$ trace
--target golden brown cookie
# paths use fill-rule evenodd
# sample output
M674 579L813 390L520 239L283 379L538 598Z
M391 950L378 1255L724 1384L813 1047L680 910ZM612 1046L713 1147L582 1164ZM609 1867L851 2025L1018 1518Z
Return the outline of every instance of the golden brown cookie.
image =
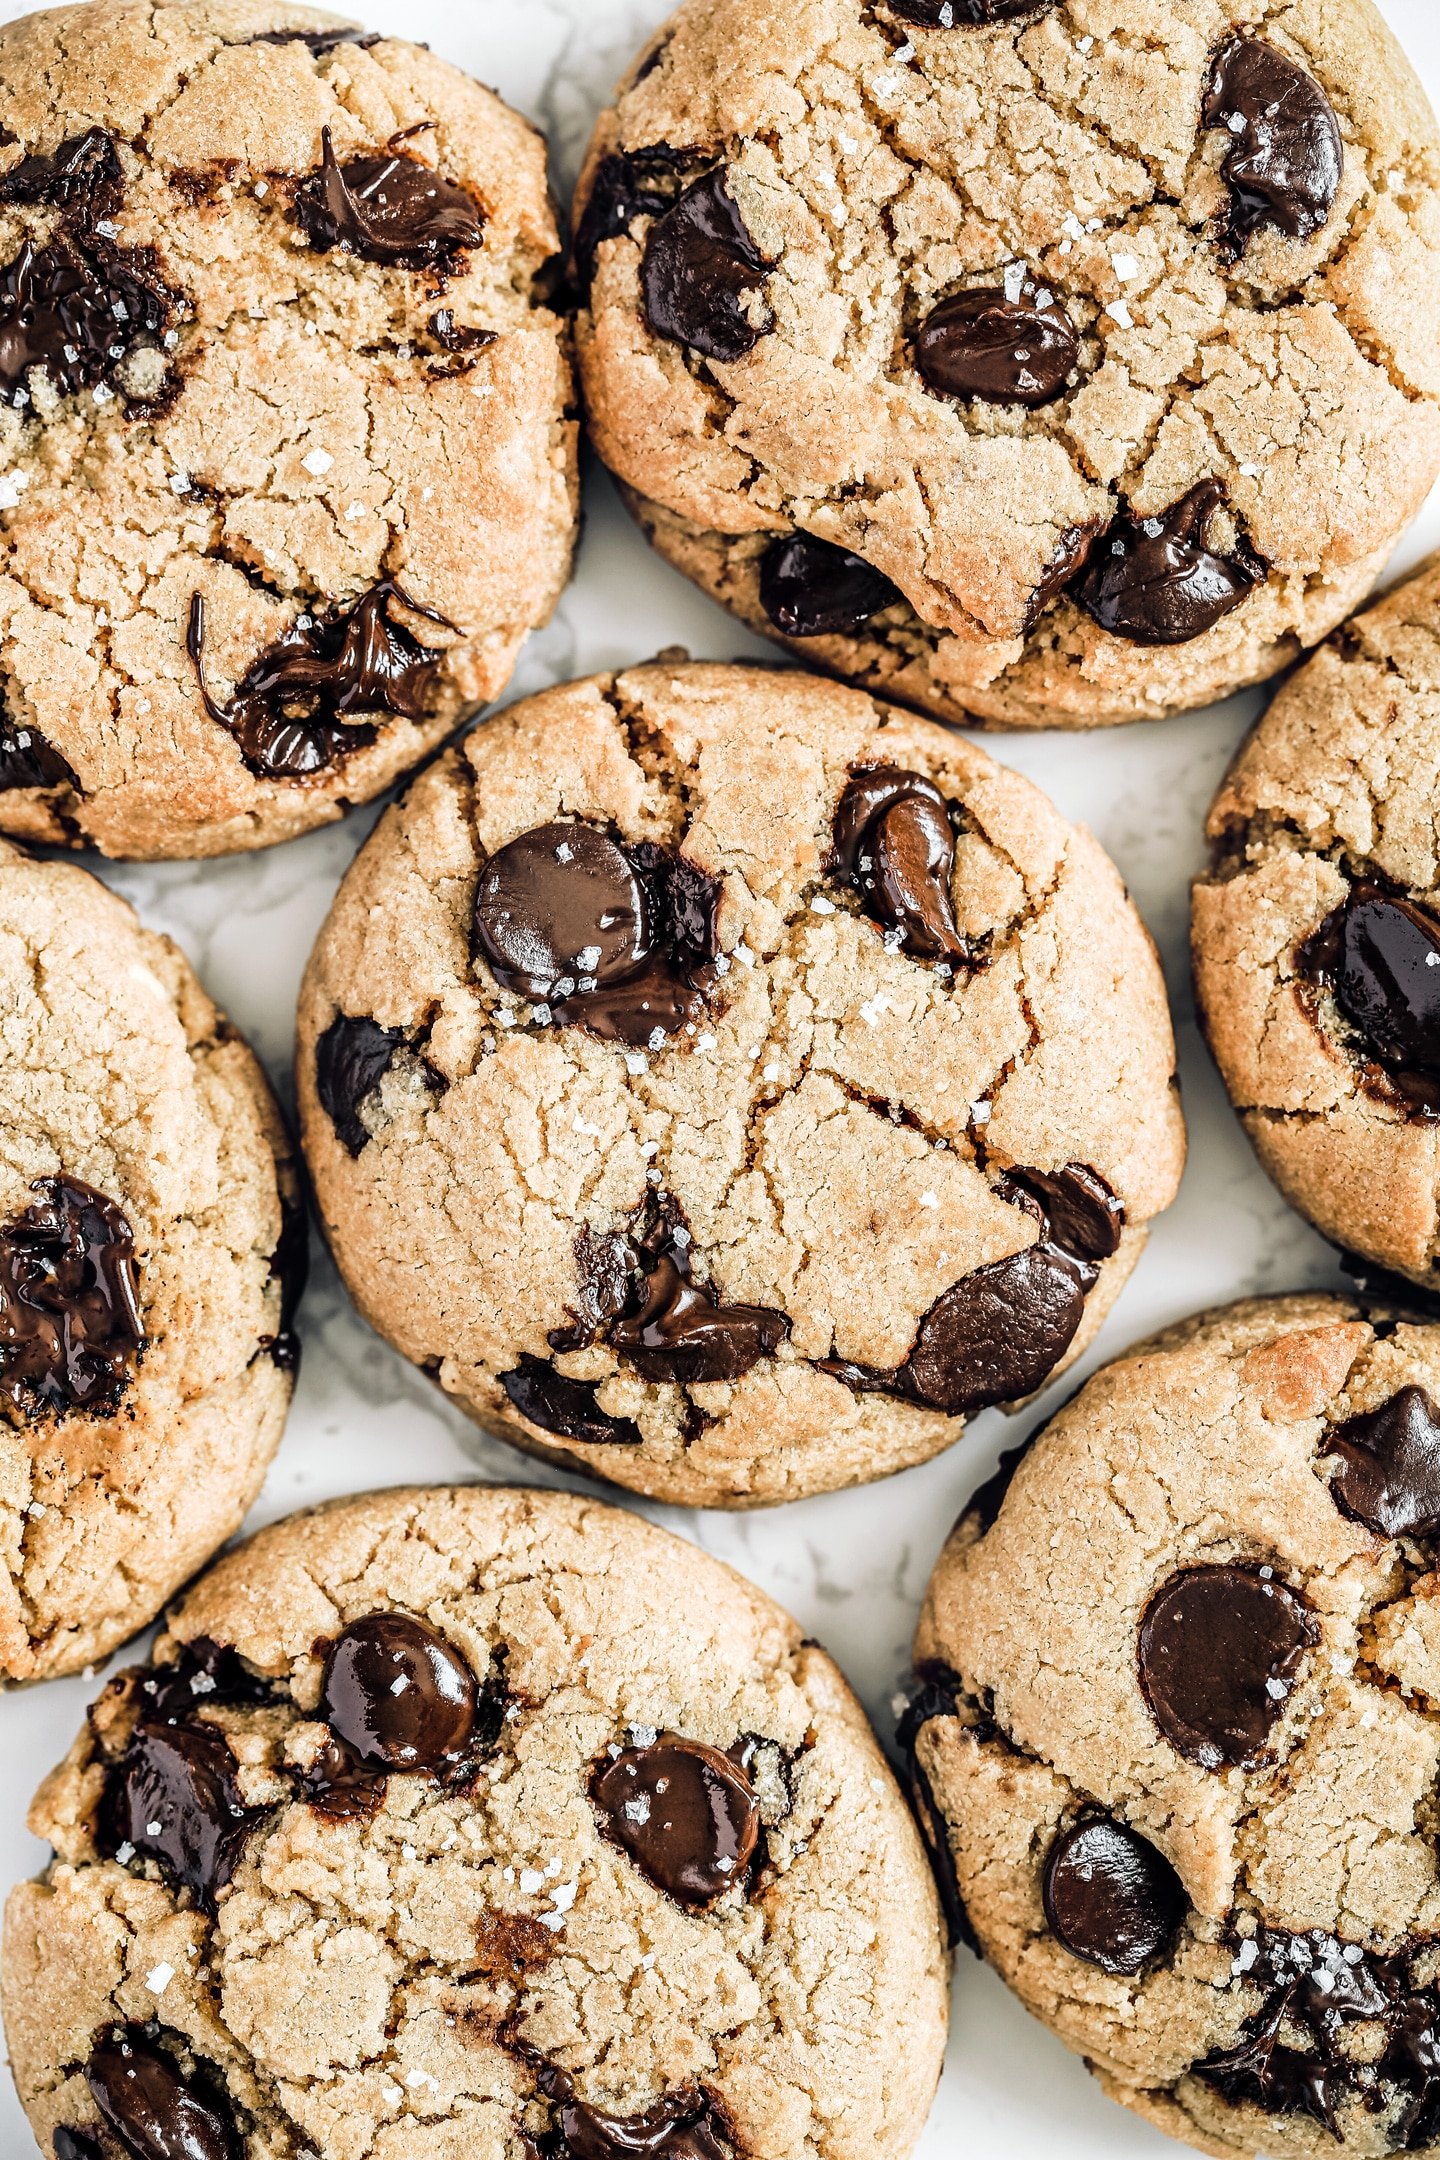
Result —
M1111 862L1035 789L953 734L818 678L739 667L659 662L535 695L470 733L388 813L348 874L309 963L299 1014L298 1094L318 1203L339 1267L366 1318L483 1423L533 1450L657 1496L699 1506L770 1502L877 1477L947 1447L974 1409L1027 1396L1091 1339L1178 1181L1184 1149L1169 1018L1156 954Z
M476 1488L374 1494L282 1521L218 1564L181 1602L153 1663L113 1680L67 1760L41 1787L30 1822L56 1849L51 1867L9 1897L2 1966L6 2032L20 2091L45 2152L88 2156L101 2121L126 2152L438 2160L616 2160L641 2152L687 2160L903 2160L916 2143L939 2075L947 2009L935 1884L902 1796L840 1672L776 1605L714 1559L626 1514L568 1495Z
M936 1566L915 1647L926 1685L906 1722L921 1807L955 1890L951 1914L1031 2010L1086 2060L1108 2093L1172 2134L1216 2156L1434 2153L1440 2145L1440 1876L1434 1843L1440 1688L1440 1330L1395 1322L1337 1298L1293 1297L1237 1304L1176 1327L1105 1368L975 1495Z
M287 1135L260 1067L169 940L142 929L130 908L78 867L36 861L0 840L0 1683L78 1670L151 1621L167 1597L236 1529L257 1491L282 1431L297 1358L289 1317L304 1278L304 1215Z
M507 679L525 634L546 617L567 573L575 521L575 454L565 325L548 304L557 248L541 138L492 94L422 47L344 27L340 19L278 0L94 0L17 20L0 31L0 94L7 125L0 186L0 828L23 837L94 844L113 856L199 856L264 845L323 823L384 788Z
M577 198L578 350L592 434L659 550L725 605L814 664L949 719L1085 727L1194 707L1278 671L1358 603L1440 467L1440 140L1423 92L1371 0L1131 0L995 5L988 0L687 1L632 71L599 124Z

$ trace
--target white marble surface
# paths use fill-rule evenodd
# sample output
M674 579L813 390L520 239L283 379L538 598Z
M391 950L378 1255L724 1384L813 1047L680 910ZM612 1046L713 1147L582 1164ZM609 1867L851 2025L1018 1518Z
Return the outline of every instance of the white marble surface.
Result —
M1200 861L1202 811L1258 701L1248 697L1195 716L1107 734L997 738L998 756L1042 782L1065 813L1088 824L1116 859L1162 949L1176 1017L1192 1154L1181 1197L1162 1222L1087 1365L1194 1308L1241 1294L1338 1282L1331 1254L1259 1174L1195 1031L1185 945L1188 880ZM1000 1449L1029 1427L988 1412L946 1457L877 1487L741 1517L647 1510L762 1583L834 1652L887 1733L922 1586L950 1521ZM300 1321L305 1357L288 1433L251 1522L257 1525L324 1496L404 1481L486 1477L512 1483L537 1474L521 1455L481 1435L358 1320L319 1250ZM196 866L104 867L101 874L183 944L210 988L246 1032L283 1089L289 1084L293 1006L301 969L340 875L374 819L362 812L326 832L261 855ZM918 2153L926 2160L957 2152L1019 2160L1159 2160L1175 2147L1107 2102L1081 2069L971 1957L960 1953L948 2069ZM428 41L535 119L551 137L557 194L567 197L591 122L618 74L666 10L658 0L358 0L370 25ZM586 529L576 577L549 628L531 643L512 687L513 695L682 643L697 657L728 658L768 652L650 554L592 461L586 471ZM33 1785L68 1745L97 1682L69 1681L12 1696L0 1706L0 1873L7 1882L35 1870L46 1855L21 1827ZM1440 105L1440 25L1431 0L1380 1ZM9 2085L0 2094L0 2156L34 2150ZM1400 568L1440 541L1440 494L1396 555ZM0 20L25 11L0 0Z

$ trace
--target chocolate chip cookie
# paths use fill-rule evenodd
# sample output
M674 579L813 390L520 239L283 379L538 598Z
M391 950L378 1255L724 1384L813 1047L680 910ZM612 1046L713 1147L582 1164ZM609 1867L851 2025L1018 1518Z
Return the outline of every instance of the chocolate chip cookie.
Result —
M119 1676L91 1709L88 1728L36 1798L30 1822L56 1849L51 1867L9 1897L2 1971L6 2030L20 2092L45 2152L237 2160L244 2154L487 2160L901 2160L916 2144L939 2074L947 2007L940 1915L922 1848L900 1792L841 1674L780 1609L718 1561L627 1514L567 1495L473 1488L364 1496L282 1522L222 1561L183 1599L149 1665Z
M91 0L12 22L0 32L0 503L0 829L25 838L92 844L115 856L198 856L263 845L308 829L382 790L507 679L526 633L547 615L567 572L576 512L566 328L548 303L557 252L542 139L494 96L421 47L368 34L283 0Z
M533 1451L678 1503L741 1505L842 1486L927 1458L956 1439L970 1411L1028 1396L1089 1340L1139 1255L1148 1220L1173 1197L1184 1151L1168 1013L1155 953L1110 861L1033 788L954 735L813 676L663 661L533 696L470 734L386 816L348 874L310 962L300 1003L297 1089L318 1202L340 1269L364 1315L481 1422Z
M1370 0L1280 7L1271 0L1062 0L850 0L777 12L760 0L687 0L631 74L599 124L575 206L581 378L597 445L659 550L747 622L815 664L946 718L1085 727L1193 707L1275 673L1358 603L1440 467L1440 141L1424 93Z
M169 940L142 929L129 907L76 867L36 861L0 840L0 1611L0 1684L79 1669L136 1631L241 1522L281 1435L297 1362L291 1316L303 1282L306 1225L287 1137L261 1069Z
M1199 1004L1211 1047L1260 1160L1290 1200L1341 1248L1429 1288L1440 1289L1440 851L1435 801L1440 744L1440 562L1433 562L1335 635L1281 692L1243 748L1209 812L1214 864L1193 892L1193 955Z
M1212 2155L1375 2155L1440 2147L1440 1885L1434 1796L1440 1764L1440 1333L1319 1296L1241 1303L1185 1323L1103 1370L972 1499L934 1574L916 1643L923 1686L904 1725L920 1807L949 1891L952 1924L1091 2068L1111 2096Z

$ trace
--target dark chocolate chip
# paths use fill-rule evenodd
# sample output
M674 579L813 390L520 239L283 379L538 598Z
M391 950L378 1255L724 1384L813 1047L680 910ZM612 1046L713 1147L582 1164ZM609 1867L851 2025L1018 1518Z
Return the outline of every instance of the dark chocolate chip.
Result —
M674 1228L667 1227L646 1257L648 1264L629 1310L609 1326L608 1341L646 1380L683 1384L738 1379L788 1337L792 1326L786 1315L771 1308L722 1302L709 1287L692 1282L689 1236L676 1237Z
M934 307L919 330L915 342L916 368L930 389L957 398L1035 408L1052 401L1062 393L1079 357L1079 334L1064 307L1050 295L1040 296L1030 283L1013 299L1001 286L964 290Z
M607 2114L577 2099L569 2076L550 2065L542 2065L538 2080L542 2089L557 2105L556 2129L541 2139L538 2148L544 2160L633 2160L697 2160L731 2160L733 2149L728 2126L714 2100L690 2086L666 2094L635 2116L622 2118Z
M1189 1567L1173 1575L1152 1597L1138 1631L1141 1686L1158 1727L1178 1752L1209 1771L1228 1766L1252 1769L1265 1758L1270 1731L1288 1701L1306 1651L1319 1640L1319 1630L1302 1596L1259 1567L1226 1564Z
M115 140L101 127L93 127L62 142L57 151L31 153L0 176L0 202L81 210L89 221L118 206L124 179Z
M1119 519L1094 543L1086 570L1072 589L1074 598L1106 632L1145 646L1182 644L1204 633L1240 604L1267 575L1267 564L1241 535L1227 557L1211 552L1206 543L1211 522L1225 501L1225 489L1217 479L1199 483L1177 502L1155 517Z
M953 1417L1024 1397L1038 1389L1067 1351L1078 1330L1094 1273L1085 1263L1042 1240L1021 1252L977 1269L942 1295L925 1315L905 1367L912 1392L922 1402Z
M388 1788L388 1773L364 1765L349 1747L333 1737L322 1746L299 1780L302 1796L315 1813L330 1821L369 1821L379 1812Z
M67 761L38 729L8 719L0 714L0 791L78 786L77 777Z
M775 326L768 307L761 314L753 298L772 265L760 254L727 187L724 168L718 168L692 183L652 226L647 236L640 271L646 318L655 333L724 363L740 360Z
M374 741L376 728L350 716L386 712L419 722L427 716L434 675L444 656L424 646L390 615L392 603L450 630L450 620L412 600L392 578L377 583L354 604L327 617L301 616L261 653L223 703L210 694L204 667L206 612L202 595L191 596L186 645L209 716L234 734L249 769L268 778L303 779L329 768L341 757Z
M335 157L330 129L322 129L321 171L297 190L294 209L311 245L319 251L339 249L379 265L414 269L450 266L459 254L482 244L484 219L476 199L465 187L392 145L385 153L354 158L342 166Z
M599 160L574 236L573 254L577 275L586 293L593 282L598 248L603 241L625 235L637 217L662 217L670 209L674 196L664 186L695 153L658 143L632 151L609 153Z
M770 542L760 561L758 598L769 620L785 637L850 636L862 629L874 615L900 601L903 596L889 578L852 552L811 535L797 532Z
M449 353L458 355L473 354L495 343L497 332L477 326L457 324L452 308L444 307L435 311L430 318L430 331L440 345Z
M128 1386L146 1340L140 1311L132 1231L120 1205L80 1180L63 1175L34 1183L35 1204L0 1231L0 1390L20 1412L31 1417L81 1410L93 1416L113 1413Z
M242 2140L232 2120L212 2096L201 2097L194 2081L185 2079L172 2058L151 2043L139 2026L117 2027L94 2047L85 2068L86 2080L106 2127L114 2133L134 2160L241 2160Z
M897 1728L896 1744L905 1760L907 1782L914 1813L939 1894L950 1947L962 1945L980 1956L980 1945L963 1900L945 1816L937 1801L929 1778L919 1760L918 1743L925 1726L938 1719L956 1719L959 1715L958 1697L963 1691L959 1676L946 1668L931 1665L916 1673L922 1684L903 1712Z
M1341 1457L1341 1467L1330 1480L1330 1492L1343 1512L1384 1538L1433 1537L1440 1531L1440 1412L1424 1389L1408 1384L1377 1410L1352 1417L1327 1436L1323 1451Z
M1023 1166L1008 1175L1039 1202L1047 1217L1049 1241L1084 1260L1098 1263L1112 1256L1119 1249L1125 1221L1125 1208L1108 1183L1089 1165L1072 1162L1055 1172L1043 1172Z
M121 1759L107 1777L101 1813L101 1850L112 1856L127 1846L157 1863L170 1880L189 1889L204 1908L213 1911L218 1893L228 1885L264 1810L245 1806L237 1784L235 1759L221 1730L210 1723L140 1723Z
M325 1664L318 1713L336 1736L368 1768L399 1772L441 1772L464 1758L474 1735L481 1702L475 1678L463 1655L427 1624L404 1612L377 1612L349 1624L333 1643Z
M404 1029L386 1029L370 1018L341 1015L317 1039L315 1051L315 1081L317 1096L343 1145L353 1157L360 1155L371 1136L358 1114L362 1104L376 1092L406 1039Z
M318 57L329 53L342 45L351 44L368 50L380 42L380 34L366 32L358 28L343 27L311 30L283 29L257 34L244 42L268 44L300 43L306 46Z
M132 1669L116 1677L117 1681L144 1697L141 1713L143 1722L174 1724L190 1719L202 1703L233 1706L265 1704L274 1698L271 1682L250 1671L234 1649L201 1635L184 1644L170 1664Z
M1032 594L1025 613L1023 628L1027 635L1033 629L1047 607L1063 592L1088 564L1100 531L1098 524L1090 522L1068 527L1062 534Z
M1152 1844L1125 1825L1106 1815L1085 1818L1060 1835L1050 1850L1043 1881L1044 1912L1052 1932L1069 1952L1115 1975L1135 1975L1167 1951L1189 1908L1185 1892L1172 1866Z
M677 1032L693 1012L717 949L718 884L683 858L647 842L627 849L593 825L572 821L549 824L523 834L491 857L480 874L474 909L474 944L501 987L547 1005L555 1025L582 1025L597 1035L638 1046Z
M517 1367L499 1375L499 1383L518 1412L543 1431L588 1445L640 1445L643 1438L637 1425L629 1418L617 1418L599 1408L595 1398L598 1384L572 1379L558 1372L550 1362L522 1352Z
M1328 222L1343 170L1343 145L1334 110L1320 85L1291 59L1261 39L1234 34L1217 51L1203 101L1204 126L1225 129L1231 138L1220 167L1231 196L1220 247L1227 260L1239 258L1256 231L1269 226L1295 239L1307 239Z
M1368 1051L1413 1113L1421 1117L1440 1116L1440 924L1414 904L1367 883L1357 883L1344 902L1299 949L1296 962L1302 975L1318 987L1330 989L1343 1015L1358 1030Z
M655 1885L686 1906L706 1907L745 1881L759 1840L760 1818L756 1795L748 1777L733 1759L703 1744L668 1733L648 1747L628 1747L602 1766L591 1784L592 1799L607 1819L607 1830Z
M55 390L66 395L108 384L136 342L157 340L172 319L179 298L162 278L149 251L122 249L94 232L61 228L42 246L27 237L15 258L0 273L0 400L18 408L30 402L29 370L42 368Z
M569 1326L548 1331L547 1341L552 1349L563 1352L584 1348L593 1343L604 1325L624 1312L630 1297L632 1254L629 1239L613 1234L596 1232L585 1223L575 1235L574 1246L578 1288Z
M55 2160L104 2160L104 2155L98 2138L88 2131L66 2126L57 2126L52 2133L52 2153Z
M834 866L856 888L871 916L899 936L902 949L917 958L967 965L975 955L956 927L950 890L954 861L955 836L948 804L934 783L917 773L891 765L856 771L839 797L832 824Z
M1059 4L1059 0L892 0L894 12L903 19L930 28L975 27L1042 15Z
M1043 1425L1024 1441L1009 1449L1001 1450L995 1471L977 1487L961 1510L957 1521L973 1523L977 1535L983 1536L994 1526L1019 1466L1031 1449Z

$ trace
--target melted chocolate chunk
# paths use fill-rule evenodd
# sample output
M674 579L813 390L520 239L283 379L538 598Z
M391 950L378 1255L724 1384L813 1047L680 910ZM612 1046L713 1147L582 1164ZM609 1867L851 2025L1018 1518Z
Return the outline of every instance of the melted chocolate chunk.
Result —
M977 1536L983 1536L994 1526L1019 1466L1031 1450L1045 1424L1041 1424L1028 1438L1011 1449L1001 1450L995 1471L976 1488L960 1512L958 1522L973 1522Z
M334 1738L326 1741L300 1779L301 1794L315 1813L330 1821L369 1821L379 1812L388 1788L388 1773L363 1765L352 1749Z
M1032 630L1046 609L1070 584L1088 564L1100 530L1098 524L1091 522L1068 527L1063 533L1032 594L1025 613L1023 628L1026 634Z
M647 842L625 849L595 826L572 820L548 824L521 835L490 858L480 876L474 907L474 945L501 987L547 1005L555 1025L580 1025L605 1038L640 1046L676 1032L693 1013L717 949L718 884L683 858Z
M1044 1911L1052 1932L1070 1953L1116 1975L1137 1974L1168 1950L1188 1911L1188 1899L1172 1866L1154 1846L1127 1826L1105 1815L1083 1818L1057 1839L1048 1857L1043 1882Z
M916 368L930 389L954 397L1036 409L1061 395L1079 357L1079 334L1061 303L1027 285L1023 294L1012 298L999 286L963 291L934 307L919 330L915 343Z
M52 2152L55 2160L105 2160L98 2138L87 2131L66 2126L57 2126L52 2133Z
M358 157L341 166L335 157L330 129L322 129L322 169L296 191L294 210L312 247L323 252L338 249L379 265L412 269L450 267L459 253L482 244L484 217L474 197L465 187L392 145L385 154Z
M360 1106L376 1092L406 1040L404 1029L385 1029L371 1018L339 1015L316 1041L315 1078L317 1096L343 1145L353 1157L359 1155L372 1137L359 1117Z
M775 324L767 307L758 323L753 297L772 265L761 255L725 185L726 173L721 167L693 182L652 226L647 236L640 271L646 319L655 333L724 363L743 358Z
M194 2081L185 2079L172 2058L150 2042L140 2026L119 2026L95 2046L85 2067L86 2081L106 2126L136 2160L242 2160L242 2140L232 2120L213 2096L202 2097Z
M447 307L436 310L430 318L430 331L440 345L448 352L455 355L473 354L495 343L497 332L478 326L457 324L453 310Z
M471 1751L481 1719L481 1700L475 1677L464 1657L429 1625L403 1612L378 1612L348 1624L332 1645L325 1665L318 1713L340 1742L366 1767L383 1771L440 1773L453 1770Z
M380 34L366 32L358 28L310 29L312 30L282 29L258 34L244 42L272 44L299 43L306 45L316 57L326 55L342 45L351 44L368 50L380 42Z
M1324 1451L1341 1457L1341 1467L1330 1481L1330 1493L1342 1511L1383 1538L1434 1537L1440 1530L1440 1411L1423 1389L1408 1384L1377 1410L1353 1417L1330 1433Z
M600 1408L595 1399L599 1383L576 1380L559 1373L551 1363L522 1352L517 1367L499 1375L499 1383L518 1412L543 1431L588 1445L641 1445L642 1433L631 1419L614 1417Z
M22 1216L0 1229L0 1392L21 1414L32 1418L80 1410L97 1417L115 1412L145 1345L131 1227L120 1205L82 1181L63 1175L33 1184L36 1200Z
M570 2078L548 2064L539 2070L540 2089L558 2105L556 2129L540 2140L538 2150L545 2160L644 2160L731 2160L733 2148L723 2115L711 2097L689 2086L661 2097L636 2116L622 2118L607 2114L576 2098Z
M116 1676L116 1684L144 1695L143 1722L173 1724L189 1719L200 1704L259 1705L272 1700L271 1682L250 1671L234 1649L206 1637L196 1637L182 1647L177 1657L167 1665L132 1669Z
M1267 564L1242 536L1229 556L1213 554L1205 543L1212 520L1225 501L1225 491L1218 479L1201 482L1162 514L1146 518L1121 517L1094 545L1085 573L1073 588L1074 598L1106 632L1145 646L1176 645L1197 638L1239 605L1267 575Z
M569 1326L549 1331L547 1339L551 1348L562 1352L583 1348L593 1343L603 1326L623 1313L630 1298L632 1251L629 1239L611 1234L595 1233L587 1223L577 1232L574 1242L578 1288Z
M607 1830L655 1885L685 1906L709 1906L745 1880L760 1839L760 1814L755 1792L743 1769L732 1758L700 1743L667 1733L651 1746L627 1748L603 1765L591 1784L592 1799L607 1819Z
M572 252L578 278L587 294L595 276L597 250L603 241L625 235L637 217L662 218L672 206L673 196L664 186L694 154L659 142L633 151L610 153L600 159L574 236Z
M1058 0L892 0L893 11L905 20L927 27L976 27L1044 14L1058 4Z
M768 1308L722 1302L709 1287L692 1282L688 1235L677 1236L675 1226L663 1225L642 1249L645 1268L628 1311L609 1325L608 1341L646 1380L683 1384L739 1379L763 1356L772 1355L791 1332L791 1322L784 1313Z
M94 127L65 140L56 151L31 153L0 177L0 202L82 209L91 220L119 206L123 176L115 140L102 128Z
M1328 221L1343 170L1343 145L1334 110L1321 87L1292 60L1261 39L1235 34L1217 52L1203 101L1204 126L1225 129L1231 138L1220 168L1230 192L1229 211L1219 245L1227 261L1239 258L1256 231L1269 226L1295 239L1308 239Z
M172 1881L189 1889L204 1908L213 1910L218 1893L230 1882L248 1839L265 1810L245 1806L236 1780L236 1761L222 1732L212 1724L190 1723L139 1725L120 1763L107 1780L102 1811L102 1849L112 1855L125 1846L156 1862Z
M351 714L386 712L417 721L426 718L433 676L444 656L425 647L389 614L392 603L447 629L456 627L440 614L413 601L393 579L386 578L349 607L325 619L302 615L266 648L238 682L228 702L217 701L208 688L204 666L206 608L199 592L191 597L186 645L209 716L234 734L249 769L268 778L303 779L329 768L341 757L374 741L375 727L350 719Z
M914 772L890 765L856 771L843 790L833 817L833 864L856 889L872 917L898 935L901 948L915 958L944 961L954 966L968 965L975 955L956 927L950 893L954 861L955 836L947 801L933 782Z
M1440 2127L1440 2002L1433 1987L1415 1987L1408 1952L1380 1955L1317 1930L1297 1935L1261 1926L1249 1935L1232 1934L1235 1973L1248 1985L1263 1990L1264 1998L1236 2045L1197 2064L1194 2071L1232 2104L1250 2103L1274 2115L1308 2114L1338 2138L1340 2103L1360 2095L1372 2111L1393 2111L1387 2149L1408 2151L1432 2143ZM1375 2062L1346 2055L1339 2045L1347 2024L1379 2025L1384 2048ZM1309 2038L1308 2049L1280 2041L1281 2027Z
M0 717L0 791L78 786L77 776L66 760L37 729Z
M949 1668L930 1666L916 1672L923 1685L906 1707L897 1727L896 1743L904 1758L908 1786L917 1823L939 1894L951 1948L962 1944L978 1956L982 1952L962 1896L944 1813L937 1803L932 1785L917 1756L919 1737L925 1726L936 1719L957 1719L962 1682Z
M137 341L158 339L170 322L178 297L165 285L148 254L120 248L92 234L62 230L41 247L27 237L16 257L0 273L0 400L19 408L29 402L29 370L41 367L56 390L66 395L108 383Z
M760 561L759 599L768 619L784 636L799 638L855 634L875 615L903 598L891 580L853 552L799 531L771 542Z
M1440 923L1409 901L1389 895L1376 885L1357 883L1344 902L1298 950L1298 971L1317 987L1331 990L1341 1011L1363 1039L1366 1052L1379 1068L1378 1085L1395 1090L1412 1114L1421 1118L1440 1117Z
M1049 1240L1083 1260L1098 1263L1112 1256L1119 1249L1125 1221L1125 1207L1100 1174L1088 1165L1072 1162L1053 1174L1023 1167L1010 1173L1012 1180L1037 1201L1047 1217Z
M1139 1630L1139 1670L1142 1689L1159 1729L1180 1754L1210 1771L1231 1765L1250 1770L1265 1760L1270 1730L1286 1705L1307 1650L1319 1640L1319 1630L1303 1597L1257 1567L1223 1564L1187 1568L1173 1575L1151 1598Z

